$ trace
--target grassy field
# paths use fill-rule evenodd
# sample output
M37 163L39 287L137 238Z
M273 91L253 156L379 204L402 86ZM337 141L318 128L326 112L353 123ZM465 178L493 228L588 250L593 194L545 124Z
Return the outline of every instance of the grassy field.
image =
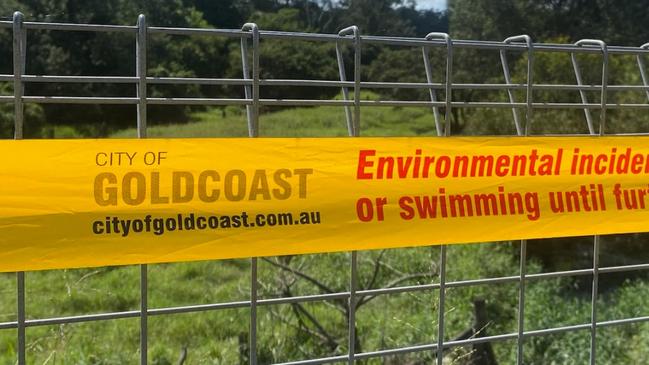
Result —
M319 107L315 108L302 108L278 110L272 111L260 115L260 136L269 137L334 137L347 136L347 129L343 109L339 107ZM362 108L361 118L362 122L361 128L363 136L401 136L436 135L431 110L426 108L395 108L375 107L373 108ZM192 114L194 118L194 123L176 125L152 126L148 129L148 135L153 138L158 137L176 137L180 138L195 137L248 137L245 110L230 107L222 110L211 110ZM113 134L112 137L121 138L132 138L136 136L136 129L128 129Z
M35 272L26 273L27 318L31 319L139 309L139 267L129 266ZM246 363L249 310L240 309L151 317L149 323L149 357L152 364L175 364L183 351L187 351L186 364L223 364ZM337 301L306 303L300 308L288 305L259 308L259 359L263 364L342 354L347 351L345 303ZM134 364L138 361L139 319L134 318L91 323L37 327L27 329L28 364ZM149 267L149 308L248 300L250 287L249 259L153 265ZM437 291L378 296L360 307L357 314L358 351L369 351L436 342L437 328ZM334 253L259 260L260 298L284 296L289 282L292 295L324 293L322 288L280 267L284 265L314 278L333 291L347 291L349 253ZM360 252L359 282L362 289L437 282L439 249L432 247ZM489 336L515 332L519 285L513 283L448 289L446 312L447 340L471 326L474 299L485 298L490 322L484 330ZM526 329L586 323L590 320L590 289L571 279L547 279L527 284ZM486 243L450 246L448 254L448 281L518 274L517 243ZM320 107L267 111L260 117L260 135L272 137L315 136L343 136L347 134L342 108ZM149 137L247 137L245 111L239 107L195 112L192 123L179 125L152 125L149 130ZM419 136L435 134L432 112L425 108L377 108L363 108L362 128L364 136ZM526 341L525 356L528 364L582 364L587 362L590 339L588 330L564 334L535 337ZM649 358L649 326L644 324L601 329L597 363L609 364L640 363ZM629 280L599 296L598 307L600 321L649 314L649 285L643 280ZM1 274L0 279L0 321L16 320L15 274ZM0 330L0 364L15 363L16 330ZM372 364L429 364L434 356L430 351L366 362ZM499 364L510 364L516 357L515 340L493 344ZM464 364L468 349L461 348L447 355L448 364ZM509 117L499 112L486 120L488 125L505 124L512 129ZM547 270L534 259L528 259L529 273ZM133 138L136 132L130 128L113 134L113 138ZM578 268L584 260L568 260L565 269ZM530 242L530 249L543 247L544 242Z

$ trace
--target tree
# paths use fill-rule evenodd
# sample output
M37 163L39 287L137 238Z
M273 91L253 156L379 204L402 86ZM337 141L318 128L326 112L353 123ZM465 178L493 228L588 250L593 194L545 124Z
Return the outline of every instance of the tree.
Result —
M335 44L328 42L320 42L277 40L265 40L260 43L260 78L279 79L301 79L334 80L338 77L336 65ZM257 12L250 18L250 22L255 22L261 29L299 32L314 31L307 27L298 9L284 8L275 13L267 13ZM324 97L331 97L338 92L339 88L327 88L309 87L299 88L293 87L261 87L261 96L265 98L295 98L310 99ZM239 42L231 43L229 76L241 78L242 73L242 65ZM243 89L239 88L241 95Z
M605 0L544 0L536 1L514 0L449 0L449 8L451 28L455 37L468 39L501 40L514 34L529 34L536 42L567 35L569 41L573 42L583 38L600 38L610 44L636 46L649 41L649 32L643 25L643 17L649 2L645 0L626 1L622 4Z
M338 18L338 24L346 26L351 25L357 25L363 34L380 35L405 36L410 36L414 35L414 28L410 21L401 17L399 13L396 9L403 6L403 2L399 0L341 0L340 6L337 10ZM408 6L414 9L414 4L409 2Z
M27 65L26 70L27 74L127 76L135 74L135 40L132 34L92 32L29 31L27 39ZM75 0L47 1L22 0L15 8L24 12L26 21L39 21L134 25L139 14L147 14L147 25L187 27L207 27L202 14L193 7L185 5L181 0L134 2L118 0L86 1ZM218 75L225 67L227 58L222 54L226 43L223 39L209 39L205 37L175 37L150 34L148 45L148 76L181 76ZM42 106L50 124L92 125L91 134L105 134L111 129L133 126L135 122L135 108L131 106L103 105L63 105L50 104ZM135 86L131 84L59 84L40 83L26 85L26 93L34 95L101 96L135 96ZM166 120L181 121L187 118L186 107L149 107L150 120ZM186 96L191 93L200 97L203 90L195 86L176 86L172 87L150 87L150 96Z
M355 24L359 26L363 34L385 34L403 36L421 36L430 31L446 31L446 16L430 11L422 12L416 10L412 1L390 0L373 1L361 0L347 0L340 2L329 0L248 0L242 1L170 0L129 1L123 0L0 0L0 8L23 11L26 21L134 25L139 14L145 14L149 26L238 28L246 21L257 22L261 28L299 32L335 33L344 27ZM135 40L133 34L117 33L28 30L26 73L44 75L135 76ZM156 33L148 35L147 76L206 77L242 77L239 40L211 36L173 36ZM338 76L334 44L329 42L290 42L278 40L262 40L261 45L261 77L269 78L337 80ZM87 135L98 136L107 135L115 129L134 126L136 113L133 105L75 105L45 104L41 106L48 124L73 126ZM26 83L26 95L67 96L135 96L135 84ZM230 97L243 95L243 87L220 87L212 85L149 85L148 95L152 97ZM262 87L262 97L305 98L315 99L332 97L339 92L339 88L266 87ZM363 48L363 78L370 76L384 77L380 72L381 66L397 62L401 54L379 57L385 49L368 45ZM151 123L188 121L191 111L201 107L149 105L148 119ZM10 60L12 56L12 33L4 28L0 33L0 57ZM12 63L1 63L0 72L13 74ZM353 54L346 49L344 55L347 67L352 67ZM375 60L380 60L376 66L371 66Z

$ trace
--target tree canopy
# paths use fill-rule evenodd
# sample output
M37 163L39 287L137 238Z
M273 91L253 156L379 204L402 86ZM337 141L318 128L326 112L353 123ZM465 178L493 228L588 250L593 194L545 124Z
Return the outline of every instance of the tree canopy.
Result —
M364 34L412 36L422 36L431 31L446 31L448 24L444 13L415 10L415 3L398 0L347 0L338 2L329 0L233 0L217 1L195 0L158 0L136 1L112 0L0 0L1 16L8 21L14 11L22 11L26 21L134 25L139 14L145 14L149 26L161 26L238 29L245 21L257 22L261 29L310 32L333 33L352 24L358 25ZM135 42L132 34L54 31L29 31L26 73L45 75L77 75L126 76L135 74ZM147 76L204 77L241 77L241 58L238 40L217 37L195 36L190 37L153 34L148 39ZM262 77L337 79L337 69L329 63L336 58L333 44L306 42L262 41L261 55ZM91 135L104 135L114 129L132 125L135 114L133 106L97 105L64 105L49 104L30 106L30 118L26 132L29 136L43 135L43 125L73 125ZM75 84L31 83L26 85L26 95L107 96L135 96L135 87L122 84ZM242 88L189 85L149 86L149 95L157 97L223 97L243 94ZM189 107L150 106L148 117L153 123L182 122L188 119ZM291 90L284 88L265 88L263 97L295 97L330 98L337 92L333 89ZM4 137L10 136L13 107L8 104L0 107L0 128ZM0 59L11 60L12 33L0 30ZM380 57L378 52L364 54L363 64L370 65ZM0 73L12 74L11 62L1 65ZM11 86L8 82L1 90L11 95Z
M623 5L605 0L450 0L448 11L420 10L412 0L251 0L158 0L136 1L113 0L0 0L1 17L7 21L15 9L23 12L27 21L134 25L139 14L146 14L148 25L161 26L238 29L245 21L257 22L261 29L326 33L334 33L350 25L358 25L363 34L422 37L433 31L449 32L454 39L502 40L514 34L529 34L537 42L573 42L582 38L599 38L610 44L639 46L649 40L649 32L643 25L643 16L649 0L626 1ZM132 34L32 30L28 34L27 73L47 75L115 75L126 76L135 74L135 42ZM238 40L218 37L151 34L148 41L147 75L154 76L199 77L241 77L241 54ZM261 73L264 78L282 78L337 79L334 44L264 40L261 44ZM46 105L29 105L27 135L43 137L48 125L71 125L89 135L105 135L115 129L131 126L136 118L133 106L97 105ZM362 79L375 81L425 81L420 54L411 50L368 45L363 48ZM27 83L26 95L111 96L135 96L135 87L123 84L85 84ZM481 52L457 52L454 62L454 80L487 82L502 77L498 62ZM149 95L159 97L234 97L243 95L243 88L199 85L149 85ZM270 98L285 97L331 98L339 91L334 88L311 88L263 87L261 96ZM200 107L174 106L149 106L149 119L152 123L187 122L191 111ZM9 60L0 64L0 73L11 74L12 33L7 28L0 31L0 59ZM10 137L13 106L9 104L0 105L0 135ZM385 90L376 91L394 98L426 97L414 90ZM11 83L2 83L0 93L11 94ZM558 56L547 61L551 64L565 64ZM353 64L350 52L346 52L346 65ZM613 78L623 75L622 71L611 74ZM436 71L444 65L434 64ZM558 74L545 72L551 78Z

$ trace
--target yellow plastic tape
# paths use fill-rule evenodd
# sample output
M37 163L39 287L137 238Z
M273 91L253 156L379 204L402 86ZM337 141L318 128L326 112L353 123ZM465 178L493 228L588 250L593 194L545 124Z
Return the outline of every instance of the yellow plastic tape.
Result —
M0 271L12 271L250 257L427 245L648 231L649 214L649 138L627 137L450 138L219 139L81 140L29 140L0 142Z

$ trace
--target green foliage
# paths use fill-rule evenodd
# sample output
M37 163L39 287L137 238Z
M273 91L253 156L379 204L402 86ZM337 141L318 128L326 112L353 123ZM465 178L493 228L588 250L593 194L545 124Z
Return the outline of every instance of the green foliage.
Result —
M641 15L646 5L643 1L628 1L621 4L604 0L564 0L560 1L552 0L529 1L523 0L450 0L449 5L449 14L452 33L455 37L467 39L502 40L507 37L518 34L527 34L537 41L544 41L561 36L567 36L571 43L584 38L601 39L610 44L636 46L645 43L649 37L649 32L643 25Z
M351 25L356 25L367 34L380 35L407 36L414 35L414 28L408 19L401 18L399 13L396 9L402 5L402 0L342 0L341 23ZM415 7L411 2L410 7Z
M336 65L335 44L328 42L315 42L279 40L265 40L260 43L260 74L262 79L300 79L335 80L338 76ZM300 32L315 31L308 28L298 9L280 9L277 13L254 13L250 21L257 23L261 29ZM276 86L261 88L261 98L293 98L311 99L324 97L329 98L340 90L336 88L319 88L309 87L305 88ZM230 49L229 76L236 78L242 78L242 63L239 43L232 43ZM241 94L243 89L239 88Z
M29 33L26 72L30 74L59 75L133 75L135 67L134 53L135 43L132 35L115 33L34 31ZM117 24L133 25L140 13L146 14L148 25L186 27L207 27L208 23L202 18L202 14L194 8L185 4L181 0L136 2L116 0L100 1L34 1L24 0L14 9L23 11L27 21L50 21L74 23ZM178 37L151 35L148 46L148 64L150 76L221 76L227 59L223 54L226 42L222 39L211 39L204 37ZM134 108L126 106L92 105L88 106L47 104L43 106L49 124L79 125L84 122L103 123L112 127L123 127L134 122ZM134 87L122 84L48 84L27 84L26 93L36 95L99 96L134 95ZM171 118L175 121L186 120L187 109L183 107L162 109L152 106L148 114L152 120L167 121ZM200 96L199 88L192 86L177 86L166 89L151 87L152 96L161 96L166 92L174 96ZM9 55L10 50L5 47L2 52ZM1 37L10 37L10 33L3 33ZM2 44L12 45L10 41Z
M422 35L431 30L446 30L447 24L444 13L416 11L412 3L393 0L380 1L347 1L338 3L303 0L280 2L268 0L236 1L171 0L135 1L113 0L98 1L64 0L0 0L0 9L6 9L5 18L11 17L9 11L18 10L24 12L26 21L134 25L139 14L145 14L149 26L238 28L246 21L258 22L260 28L300 32L320 32L333 33L355 22L365 34ZM135 44L132 34L92 32L29 31L26 73L43 75L105 75L126 76L135 74ZM241 58L239 41L217 36L173 36L153 33L148 36L147 59L147 75L155 77L241 77ZM261 78L337 80L338 76L334 44L327 42L265 40L260 43ZM48 125L66 125L76 128L78 133L93 137L104 136L115 130L135 124L135 109L131 106L107 105L69 105L43 104L42 109ZM66 96L133 96L136 88L129 84L107 84L29 83L26 87L27 95ZM230 98L243 96L243 88L206 85L153 85L148 88L150 97L215 97ZM330 98L338 92L338 88L302 88L277 86L262 88L262 98ZM201 110L201 107L150 105L148 109L148 119L151 124L187 122L191 112ZM12 33L0 28L0 58L11 60ZM363 62L369 64L380 54L379 50L364 52ZM33 125L34 135L51 135L51 128L40 132L41 125ZM11 74L13 70L10 63L1 63L0 73ZM352 64L352 53L345 51L347 66Z
M43 109L40 105L32 104L26 104L24 110L24 125L23 127L24 137L28 138L41 137L41 129L45 121L45 117ZM0 103L0 137L1 139L14 137L14 107L13 103ZM13 92L11 87L7 84L0 84L0 95L12 95Z

